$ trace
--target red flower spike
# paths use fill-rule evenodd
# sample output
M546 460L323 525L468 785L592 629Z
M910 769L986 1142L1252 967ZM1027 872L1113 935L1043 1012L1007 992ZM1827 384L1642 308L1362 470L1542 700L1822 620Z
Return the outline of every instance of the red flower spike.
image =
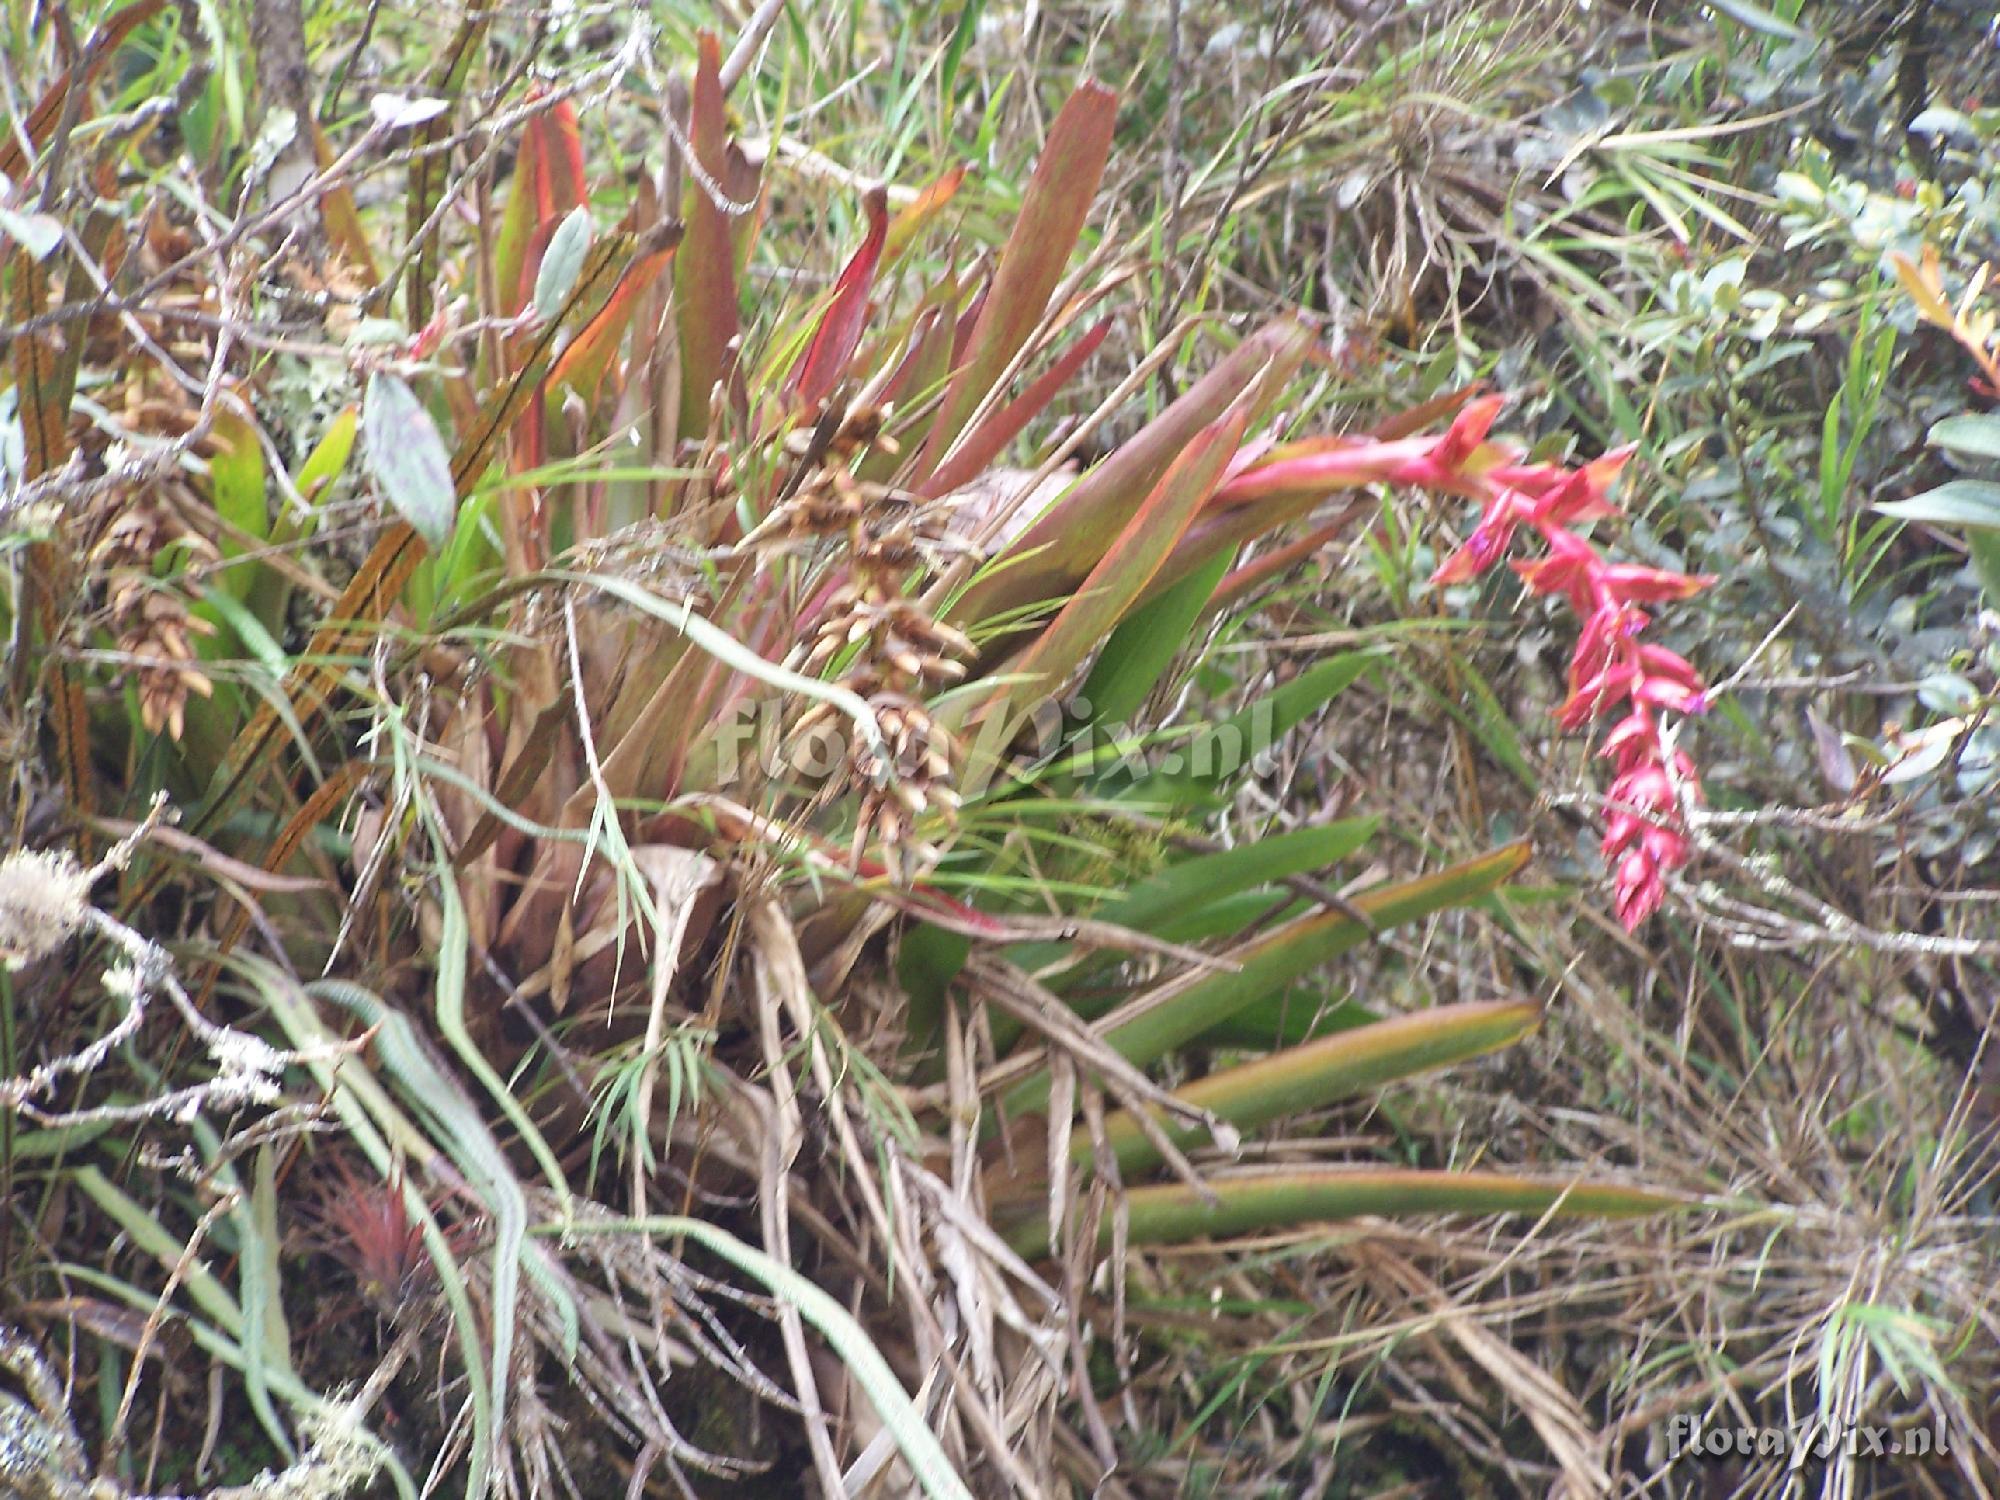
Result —
M1666 876L1692 857L1674 790L1677 781L1700 797L1694 763L1678 753L1669 777L1655 714L1661 710L1695 715L1708 707L1704 684L1683 656L1637 640L1650 621L1639 605L1689 598L1715 579L1634 564L1613 564L1571 527L1618 514L1608 492L1636 450L1628 445L1573 469L1555 462L1520 463L1517 451L1487 440L1504 400L1491 395L1466 404L1443 437L1330 438L1283 445L1233 468L1210 502L1212 510L1279 499L1305 501L1346 488L1377 483L1419 487L1472 500L1481 507L1475 527L1432 573L1437 586L1467 582L1502 561L1517 536L1531 532L1545 543L1545 556L1511 564L1526 589L1537 595L1564 595L1585 621L1570 666L1568 696L1557 717L1566 730L1624 710L1602 749L1618 766L1613 801L1640 809L1608 816L1603 849L1614 865L1614 899L1619 918L1630 928L1645 920L1664 900Z
M1484 438L1493 410L1482 402L1471 443L1454 443L1460 424L1427 454L1398 468L1396 479L1469 495L1482 505L1471 535L1432 574L1435 584L1463 582L1489 569L1522 532L1540 536L1546 555L1510 564L1529 593L1564 596L1585 620L1569 667L1569 693L1556 718L1569 731L1625 709L1602 749L1617 765L1601 847L1613 868L1614 910L1629 930L1653 914L1664 901L1667 877L1692 857L1675 786L1700 799L1699 778L1692 760L1677 750L1670 771L1654 714L1661 710L1694 715L1707 709L1707 695L1700 677L1682 655L1637 639L1650 621L1639 605L1688 598L1715 582L1713 577L1608 561L1592 543L1567 528L1618 513L1607 497L1610 487L1634 452L1627 446L1572 470L1556 464L1494 463L1477 474L1465 472L1465 459Z

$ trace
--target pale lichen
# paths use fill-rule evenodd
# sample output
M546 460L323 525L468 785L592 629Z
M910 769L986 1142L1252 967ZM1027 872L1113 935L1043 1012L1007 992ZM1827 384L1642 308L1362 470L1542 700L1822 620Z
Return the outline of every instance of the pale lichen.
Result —
M15 850L0 861L0 963L17 970L54 952L68 941L85 919L90 885L96 872L84 869L68 851Z

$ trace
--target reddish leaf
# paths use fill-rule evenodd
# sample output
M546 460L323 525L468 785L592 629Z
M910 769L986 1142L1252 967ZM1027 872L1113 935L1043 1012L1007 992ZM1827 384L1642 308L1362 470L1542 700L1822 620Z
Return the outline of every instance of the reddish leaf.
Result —
M553 400L563 387L574 388L588 403L593 400L642 295L650 290L673 258L680 241L680 225L668 223L656 228L605 304L561 354L550 373L549 389Z
M1339 514L1303 537L1260 556L1223 577L1205 607L1211 611L1223 608L1251 593L1273 578L1286 577L1332 540L1344 533L1372 502L1363 500L1343 508ZM1179 553L1162 572L1183 576L1216 550L1214 546L1202 546L1192 529L1181 545L1190 549L1184 567Z
M1280 319L1248 339L1108 459L1086 474L1007 548L1002 565L977 578L951 608L953 620L975 622L1072 593L1124 529L1179 453L1254 383L1253 424L1273 404L1313 346L1311 335L1297 322Z
M689 133L694 159L689 168L689 197L684 244L675 266L675 284L680 326L682 383L679 431L685 439L707 432L712 389L726 376L725 360L738 326L738 298L734 265L734 246L729 217L717 201L714 189L724 183L727 165L725 104L720 79L720 43L713 33L703 32L699 39L699 54L690 109Z
M918 491L928 497L946 494L967 483L987 468L1013 438L1051 401L1099 347L1111 328L1111 319L1105 318L1095 325L1019 396L986 418L951 452Z
M571 102L564 100L530 119L523 129L517 163L495 247L495 276L505 314L516 315L528 301L542 254L559 223L586 200L583 151L577 118Z
M866 318L874 277L885 247L889 225L885 190L877 186L866 195L865 208L869 222L868 234L837 280L831 301L792 375L796 405L815 410L839 383L856 348Z
M1041 321L1049 299L1067 267L1108 160L1117 104L1115 92L1089 81L1071 95L1053 124L971 337L966 357L947 393L917 471L921 476L934 467Z

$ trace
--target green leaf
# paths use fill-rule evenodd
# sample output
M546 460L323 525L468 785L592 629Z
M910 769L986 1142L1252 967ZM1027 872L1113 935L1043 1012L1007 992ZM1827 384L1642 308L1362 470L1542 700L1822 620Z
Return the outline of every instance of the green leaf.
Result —
M2000 528L2000 483L1959 478L1912 498L1878 503L1873 506L1875 510L1902 520L1954 526L1964 525L1985 528Z
M897 954L896 975L907 1002L905 1030L908 1048L919 1050L931 1045L942 1017L947 988L963 967L970 953L971 938L921 921L910 926L902 935Z
M218 448L209 461L215 507L230 525L260 540L269 534L269 520L265 502L266 496L264 455L254 427L241 412L225 405L216 412L213 425ZM241 548L230 542L224 546L225 555Z
M1311 1223L1365 1216L1450 1213L1633 1217L1686 1208L1691 1201L1669 1193L1605 1183L1540 1181L1492 1173L1333 1167L1243 1171L1206 1177L1209 1202L1187 1184L1146 1186L1126 1192L1124 1222L1131 1246L1144 1247L1294 1228ZM1048 1253L1048 1227L1045 1215L1031 1211L1005 1234L1011 1247L1032 1259ZM1098 1249L1108 1249L1115 1226L1108 1213L1101 1227Z
M365 464L385 498L434 551L441 548L453 529L457 508L457 489L453 480L450 456L428 412L405 381L384 370L369 376L361 421Z
M1191 628L1228 567L1230 558L1220 555L1135 610L1117 626L1101 652L1083 689L1083 697L1090 703L1093 724L1124 723L1139 709L1177 654L1188 644Z
M1339 910L1327 910L1302 918L1242 944L1222 956L1234 968L1194 970L1125 1003L1100 1026L1100 1034L1122 1057L1141 1066L1196 1037L1261 998L1371 938L1367 925ZM1400 925L1491 893L1525 866L1530 852L1526 842L1513 844L1426 876L1382 886L1354 897L1353 903L1379 929ZM1051 1081L1044 1069L1007 1093L1002 1110L1010 1116L1045 1110Z
M1353 998L1332 999L1323 985L1316 985L1309 979L1256 1002L1203 1036L1204 1045L1263 1053L1281 1047L1296 1046L1335 1033L1351 1030L1385 1019L1382 1015Z
M1187 770L1172 775L1164 772L1140 782L1130 794L1131 800L1186 809L1200 806L1218 788L1240 773L1255 757L1272 749L1291 731L1370 670L1384 653L1374 650L1357 650L1326 658L1224 720L1197 733L1178 757Z
M1542 1008L1531 1000L1447 1005L1336 1034L1210 1076L1174 1092L1174 1097L1247 1131L1284 1116L1307 1112L1423 1072L1432 1071L1509 1046L1539 1025ZM1105 1130L1122 1175L1127 1179L1156 1167L1163 1158L1131 1114L1121 1111L1108 1118ZM1198 1144L1207 1134L1200 1125L1165 1123L1164 1136L1182 1147ZM1071 1161L1087 1169L1094 1145L1085 1133L1072 1141Z
M2000 603L2000 533L1979 529L1969 535L1968 542L1975 570L1989 603Z
M350 405L341 410L328 424L327 429L294 476L294 485L301 497L310 503L317 503L323 490L344 470L351 454L358 429L358 412Z
M593 227L588 206L579 205L561 220L552 234L536 274L532 302L537 316L547 322L560 312L579 278L586 255L593 241Z
M1097 914L1101 920L1150 933L1221 898L1257 886L1275 883L1288 877L1322 870L1356 852L1375 834L1381 819L1366 816L1285 832L1231 849L1187 859L1144 881Z
M1990 459L2000 459L2000 414L1982 413L1962 413L1940 421L1931 428L1927 436L1929 444L1957 453Z

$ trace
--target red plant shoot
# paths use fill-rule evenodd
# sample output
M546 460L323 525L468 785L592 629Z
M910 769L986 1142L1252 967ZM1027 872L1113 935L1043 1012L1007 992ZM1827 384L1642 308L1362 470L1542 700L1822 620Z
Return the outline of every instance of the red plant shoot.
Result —
M321 1210L321 1221L327 1233L326 1251L353 1272L363 1296L374 1306L392 1315L402 1310L425 1285L434 1269L423 1241L422 1225L408 1213L400 1165L386 1181L363 1182L343 1161L335 1161L338 1183L326 1194Z

